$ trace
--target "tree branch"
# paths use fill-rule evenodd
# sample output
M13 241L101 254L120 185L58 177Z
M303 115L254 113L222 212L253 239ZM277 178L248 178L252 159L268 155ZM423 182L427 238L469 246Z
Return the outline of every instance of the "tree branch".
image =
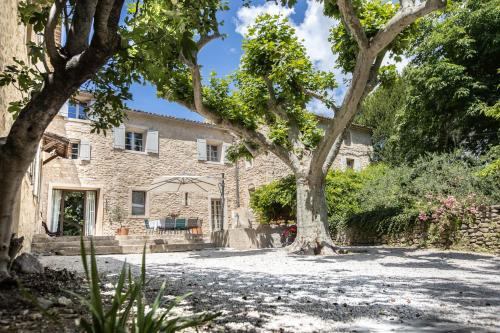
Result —
M207 44L213 40L214 40L219 38L223 36L218 32L215 32L211 35L206 35L200 38L196 44L197 44L198 48L198 50L200 50Z
M57 26L59 17L66 2L66 0L56 0L52 6L49 15L44 31L45 46L51 63L54 68L58 68L64 61L64 57L60 54L56 44L55 39L54 33Z
M111 0L98 0L97 5L95 10L94 23L93 25L94 33L91 43L96 45L101 48L105 46L109 42L108 39L109 35L108 30L108 24L111 12L113 8L115 1Z
M352 5L352 2L349 0L338 0L337 2L340 12L342 21L344 25L350 34L356 41L360 49L365 50L369 48L369 43L368 39Z
M70 57L79 54L89 46L89 36L94 15L96 11L96 7L98 2L97 0L76 1L74 10L75 12L67 36L67 41L65 49Z
M375 36L372 40L370 44L371 51L376 54L387 47L396 37L398 34L417 19L438 9L445 8L447 0L428 0L418 4L408 7L408 1L403 1L404 5L400 9L384 26Z
M326 105L327 107L332 108L335 113L339 111L339 107L334 104L336 103L332 100L320 94L310 90L306 89L302 89L303 93L320 101Z

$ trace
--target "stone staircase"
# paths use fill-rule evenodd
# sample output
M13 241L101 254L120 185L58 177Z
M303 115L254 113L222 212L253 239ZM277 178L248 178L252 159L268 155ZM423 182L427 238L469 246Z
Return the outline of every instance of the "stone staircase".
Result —
M176 233L174 234L164 234L116 236L84 236L84 243L88 252L90 252L90 240L92 239L95 248L96 254L125 254L142 253L146 244L146 253L152 253L175 252L200 250L208 248L213 248L214 244L209 242L201 235L185 233ZM80 236L70 236L50 237L46 235L34 235L32 242L32 252L35 253L49 255L80 255Z

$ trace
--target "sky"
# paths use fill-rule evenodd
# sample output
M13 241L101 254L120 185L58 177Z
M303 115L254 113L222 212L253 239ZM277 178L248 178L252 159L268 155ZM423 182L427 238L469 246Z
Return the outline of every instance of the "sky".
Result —
M311 60L318 69L323 70L334 71L339 87L332 94L336 101L340 101L346 89L344 81L349 78L342 74L339 69L335 68L335 56L331 51L331 46L328 41L329 29L338 22L323 15L323 5L319 1L309 0L299 0L293 8L282 7L274 2L262 0L253 1L251 7L242 7L242 0L229 0L230 10L222 12L218 15L224 23L220 30L228 36L223 40L214 40L204 47L199 56L199 62L202 66L202 76L207 77L213 70L219 76L226 76L237 69L242 52L241 48L243 37L249 25L253 23L258 15L264 13L286 15L295 29L297 36L301 39ZM188 110L184 107L156 97L156 89L150 85L133 84L131 91L134 98L126 103L128 107L135 109L187 119L201 121L203 118L197 114ZM308 107L313 112L329 116L330 111L317 101L313 101Z

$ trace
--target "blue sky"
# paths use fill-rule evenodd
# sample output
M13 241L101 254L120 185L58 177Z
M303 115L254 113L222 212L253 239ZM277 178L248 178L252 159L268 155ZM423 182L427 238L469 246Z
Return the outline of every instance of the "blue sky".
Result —
M229 74L238 68L244 31L244 27L251 23L256 15L263 12L280 13L289 16L294 23L299 25L304 22L307 9L313 5L312 1L299 1L297 5L292 9L284 8L272 2L260 1L254 1L250 8L242 8L242 0L231 0L229 4L231 9L220 13L220 18L225 22L220 31L228 36L223 40L216 40L207 45L202 51L199 57L199 63L203 66L202 71L205 78L210 72L214 71L220 76L224 76ZM156 96L156 89L152 86L148 84L144 85L134 84L132 88L133 99L127 102L128 107L141 110L183 118L195 120L202 120L202 117L177 104L161 99ZM322 43L329 44L325 38ZM316 3L315 6L322 6Z
M212 70L219 76L226 76L238 68L243 37L248 26L252 24L257 16L262 13L277 14L288 17L290 22L295 29L298 37L303 43L310 59L318 69L331 71L335 74L339 87L331 93L336 101L340 102L346 90L345 82L349 80L349 76L342 73L335 66L336 57L331 51L331 46L328 40L329 30L339 22L323 15L323 6L321 2L313 0L299 0L295 8L285 8L272 1L259 0L253 1L251 7L242 7L242 0L230 0L230 10L222 12L218 15L224 23L220 30L228 36L223 40L216 40L207 45L199 55L199 62L202 66L202 73L206 78ZM144 85L135 84L132 88L133 100L126 102L129 107L140 110L194 120L203 120L200 116L179 105L157 98L155 88L150 85ZM308 106L310 111L324 115L332 115L330 111L318 101L313 101ZM400 70L406 65L407 59L396 66ZM391 63L386 59L383 64Z

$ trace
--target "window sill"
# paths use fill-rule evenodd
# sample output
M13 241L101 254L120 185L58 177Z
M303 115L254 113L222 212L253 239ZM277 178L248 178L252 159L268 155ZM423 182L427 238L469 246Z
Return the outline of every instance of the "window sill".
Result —
M223 162L207 161L198 161L206 164L217 165L224 165L224 163Z
M134 215L130 215L126 218L131 219L148 219L149 217L150 216L142 215L144 216Z
M72 118L64 116L63 116L66 121L74 122L79 123L91 124L92 122L91 120L85 119Z
M124 152L134 154L145 155L149 154L145 151L138 151L123 149Z

